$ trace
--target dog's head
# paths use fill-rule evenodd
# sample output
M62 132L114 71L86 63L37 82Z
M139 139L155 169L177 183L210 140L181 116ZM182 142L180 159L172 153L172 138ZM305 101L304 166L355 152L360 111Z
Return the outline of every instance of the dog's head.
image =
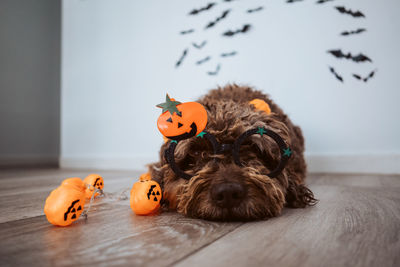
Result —
M152 165L150 169L153 177L163 185L164 191L164 197L170 208L176 209L182 213L194 217L212 220L247 220L258 219L275 216L279 214L285 202L285 195L288 182L285 170L275 177L269 177L268 174L279 164L281 155L278 146L274 140L265 135L251 135L243 142L239 150L242 166L238 166L235 162L230 149L217 154L213 153L213 148L210 142L204 138L196 137L183 140L178 143L174 153L176 165L183 171L192 176L190 179L183 179L174 172L164 157L165 151L169 147L170 142L165 143L161 149L161 160L158 166ZM208 122L206 130L213 135L220 144L233 144L241 134L256 127L261 127L276 132L290 146L290 139L287 127L273 113L267 116L262 112L254 110L252 106L246 103L239 104L228 99L221 102L203 103L208 113Z

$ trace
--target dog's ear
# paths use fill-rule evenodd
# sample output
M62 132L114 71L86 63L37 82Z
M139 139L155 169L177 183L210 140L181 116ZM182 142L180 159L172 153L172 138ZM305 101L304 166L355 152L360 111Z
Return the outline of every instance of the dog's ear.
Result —
M318 200L314 198L314 195L312 191L303 184L298 184L292 180L289 180L289 182L286 195L286 205L291 208L303 208L307 206L311 206L315 205L318 201Z

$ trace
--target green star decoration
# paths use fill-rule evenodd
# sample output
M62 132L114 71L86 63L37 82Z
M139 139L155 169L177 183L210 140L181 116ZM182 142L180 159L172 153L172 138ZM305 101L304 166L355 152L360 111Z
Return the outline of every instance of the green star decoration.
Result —
M202 131L204 132L199 133L196 137L199 137L203 138L206 133L207 132Z
M282 155L285 156L290 157L292 154L292 150L289 148L287 148L283 150L284 154Z
M265 128L261 127L258 127L258 129L257 133L261 135L262 137L264 133L265 134L267 132Z
M177 114L181 114L180 113L176 106L182 103L178 101L172 101L167 93L166 98L166 102L158 104L156 107L162 108L162 113L169 111L172 116L175 111Z

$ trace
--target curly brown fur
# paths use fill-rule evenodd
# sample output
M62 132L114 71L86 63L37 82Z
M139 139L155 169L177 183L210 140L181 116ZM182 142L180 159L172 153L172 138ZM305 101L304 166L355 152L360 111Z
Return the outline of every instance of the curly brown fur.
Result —
M175 160L180 168L193 176L189 181L178 177L171 169L164 158L164 153L168 146L169 142L162 145L160 153L160 161L149 166L151 176L163 186L164 209L171 209L192 217L214 220L248 220L261 219L276 216L280 214L284 206L302 208L316 203L313 194L304 184L306 176L306 165L303 154L304 150L304 141L301 129L293 124L285 113L266 95L249 87L239 86L234 84L213 90L198 101L206 108L208 115L207 131L215 136L219 143L232 143L244 132L255 127L264 127L278 133L292 149L293 154L285 168L277 177L271 178L266 175L278 164L280 156L279 148L272 139L254 135L245 142L240 149L241 159L245 163L245 167L238 167L234 162L230 153L218 155L213 155L211 145L201 138L191 138L179 142L175 151ZM222 183L238 184L245 189L245 196L242 202L236 206L229 208L222 208L214 204L210 193L212 188ZM256 98L261 99L268 103L272 111L270 115L255 109L248 102ZM218 164L213 161L213 157L219 157Z

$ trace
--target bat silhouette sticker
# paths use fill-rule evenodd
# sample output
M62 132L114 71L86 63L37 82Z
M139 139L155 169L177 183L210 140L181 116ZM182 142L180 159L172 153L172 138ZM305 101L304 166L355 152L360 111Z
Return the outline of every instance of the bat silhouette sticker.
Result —
M198 44L193 42L192 44L195 48L200 49L204 47L207 43L207 41L205 40L200 44Z
M347 9L343 6L337 6L335 7L340 13L349 15L356 18L365 17L365 16L362 12L358 11L352 11L351 9Z
M232 52L227 53L223 53L219 56L224 57L229 57L234 56L238 53L236 51L232 51Z
M200 60L195 63L198 65L200 65L210 60L211 58L212 57L209 56L205 57L206 58Z
M343 77L338 74L333 67L329 66L329 69L331 73L335 76L335 78L343 83L344 82Z
M346 54L344 54L340 49L338 50L332 50L326 51L331 54L337 58L344 58L358 63L361 62L365 62L367 61L372 62L372 60L368 57L365 55L361 53L357 55L353 56L350 52Z
M223 33L223 36L231 37L237 34L241 33L245 33L249 31L251 27L251 25L249 24L245 24L242 28L235 31L230 30Z
M365 82L367 82L369 79L373 78L376 72L376 70L375 70L371 72L365 77L364 78L357 74L352 74L354 78L355 78L361 81L361 80Z
M217 4L213 2L212 3L208 3L207 6L197 9L193 9L189 14L190 15L196 15L200 13L201 12L209 10Z
M264 7L262 6L252 9L249 9L245 12L250 13L258 12L264 9Z
M190 30L184 30L179 33L182 35L184 35L192 33L196 30L193 29L188 29Z
M215 76L219 73L220 69L220 64L218 64L215 71L208 71L207 74L211 76Z
M356 34L359 34L366 31L366 29L364 28L359 28L359 29L351 31L345 31L340 34L340 35L345 36Z
M327 2L333 1L335 0L320 0L315 3L317 4L323 4Z
M175 66L176 68L180 66L182 63L184 59L187 55L188 51L188 49L185 49L182 54L178 61L176 62Z
M206 29L213 27L220 21L226 18L230 11L230 9L224 11L223 12L221 15L222 16L217 17L215 20L208 23L205 28Z

